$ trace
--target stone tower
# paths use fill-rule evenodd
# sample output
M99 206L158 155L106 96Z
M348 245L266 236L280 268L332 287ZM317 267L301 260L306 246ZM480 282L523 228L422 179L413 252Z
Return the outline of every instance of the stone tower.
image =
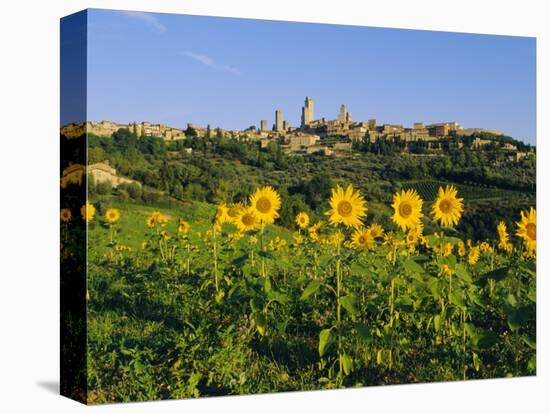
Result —
M260 130L263 132L267 131L267 120L261 120L260 125Z
M282 113L280 110L276 110L275 113L275 131L279 132L282 131L283 131L283 124Z
M302 113L301 126L304 127L309 126L310 123L314 121L314 103L313 98L309 96L305 98L305 104L303 108L302 106Z
M339 112L337 119L337 121L341 123L345 123L346 121L346 108L344 104L341 104Z

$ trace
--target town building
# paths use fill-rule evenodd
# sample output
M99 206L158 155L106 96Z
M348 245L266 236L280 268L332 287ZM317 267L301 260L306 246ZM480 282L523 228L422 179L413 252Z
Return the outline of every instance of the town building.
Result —
M89 175L95 184L108 182L114 187L124 184L136 183L136 184L141 185L139 182L116 174L116 169L110 166L108 161L88 165L87 167L81 164L74 164L69 166L63 170L60 184L62 188L66 188L69 184L82 185L85 175Z

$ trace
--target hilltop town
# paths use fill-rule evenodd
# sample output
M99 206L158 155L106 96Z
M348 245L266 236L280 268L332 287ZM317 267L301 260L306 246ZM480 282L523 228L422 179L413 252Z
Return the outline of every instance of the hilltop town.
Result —
M400 142L405 151L411 143L419 144L428 152L437 152L445 148L445 143L453 142L458 149L467 144L469 148L480 149L498 144L498 147L509 152L512 158L519 159L529 155L529 149L517 147L519 142L504 136L501 131L479 128L465 128L457 122L444 122L429 124L417 122L408 127L398 124L378 124L376 119L369 119L365 121L353 121L352 115L342 103L335 119L329 120L324 118L314 119L314 98L307 96L302 108L300 126L294 127L284 118L281 110L275 110L275 121L270 128L267 119L261 119L259 127L252 126L244 130L226 130L218 127L214 129L189 123L185 129L168 126L164 124L156 124L146 121L121 124L110 121L89 121L84 124L69 124L61 127L61 133L68 138L76 137L85 133L103 137L110 137L120 129L127 129L139 137L157 137L169 141L181 140L190 137L211 137L230 138L247 141L258 141L261 148L267 147L270 142L278 142L287 154L304 154L321 153L327 155L341 155L351 152L354 143L365 142L374 143L381 139Z

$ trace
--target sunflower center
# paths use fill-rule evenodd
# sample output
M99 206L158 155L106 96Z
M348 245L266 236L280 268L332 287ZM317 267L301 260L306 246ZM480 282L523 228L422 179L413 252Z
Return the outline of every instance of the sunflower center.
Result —
M366 240L367 239L363 236L359 236L358 241L360 245L365 244Z
M536 240L536 224L532 223L527 223L525 227L526 227L526 232L528 237L532 240Z
M345 200L343 201L342 201L338 204L337 209L338 213L343 216L349 216L352 212L352 206L350 202Z
M271 201L265 197L261 197L256 203L256 207L258 211L264 214L267 214L271 209L271 205L272 207Z
M254 217L250 214L246 214L242 216L242 223L246 226L252 226L254 223Z
M412 206L408 203L401 203L399 206L399 212L402 217L407 217L411 215L412 213Z
M444 199L440 201L439 205L439 209L440 209L442 213L447 214L452 210L452 205L451 201L447 199Z

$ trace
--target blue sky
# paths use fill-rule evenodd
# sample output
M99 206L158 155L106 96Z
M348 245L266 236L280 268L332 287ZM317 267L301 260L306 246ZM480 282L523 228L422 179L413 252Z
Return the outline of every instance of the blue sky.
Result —
M238 19L98 10L91 10L88 15L88 119L124 122L147 120L184 128L188 122L241 130L266 118L270 126L274 121L274 111L279 108L291 125L299 126L301 109L305 96L313 96L315 103L315 118L335 119L340 103L345 103L355 120L377 119L379 123L394 123L408 126L417 121L425 122L456 121L466 127L481 127L498 130L530 143L535 143L535 90L536 47L534 38L481 35Z

